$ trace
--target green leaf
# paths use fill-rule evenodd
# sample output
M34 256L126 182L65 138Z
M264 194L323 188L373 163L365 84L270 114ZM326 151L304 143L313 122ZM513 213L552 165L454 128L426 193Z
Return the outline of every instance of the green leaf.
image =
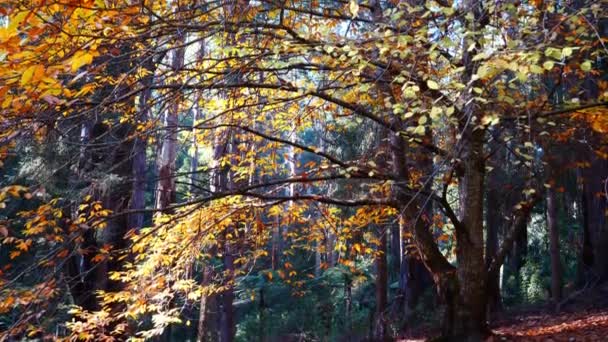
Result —
M541 74L545 71L539 66L534 64L530 66L530 71L535 74Z
M439 87L438 83L432 80L427 80L427 84L428 88L434 90L438 90L439 88Z
M581 70L585 71L587 72L591 70L592 66L592 65L591 61L587 60L581 64Z

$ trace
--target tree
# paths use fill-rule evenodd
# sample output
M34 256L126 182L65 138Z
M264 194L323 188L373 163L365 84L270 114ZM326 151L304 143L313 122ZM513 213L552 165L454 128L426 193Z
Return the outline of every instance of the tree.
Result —
M100 134L93 134L88 147L103 139L100 172L115 173L120 180L98 208L91 202L83 209L112 210L105 232L113 248L105 260L112 285L99 298L99 306L109 310L77 310L78 322L68 325L75 336L122 335L132 319L152 320L139 328L142 337L150 337L181 321L178 303L189 305L220 295L220 340L233 340L235 287L250 269L271 281L277 276L297 288L304 285L304 275L287 265L290 253L320 249L319 230L327 232L329 262L357 274L356 260L374 255L378 262L378 317L383 315L386 296L386 233L374 237L374 227L387 222L402 222L433 281L445 308L441 331L448 340L481 340L487 332L488 289L496 294L497 276L506 256L525 235L533 207L542 199L542 180L537 152L543 138L566 126L594 126L581 118L607 105L601 92L582 99L564 90L561 102L548 101L566 74L573 90L584 75L596 73L596 59L606 54L595 33L603 11L599 4L582 4L574 14L560 3L535 1L524 6L490 1L439 2L337 1L280 3L260 1L174 3L152 1L139 4L84 1L72 4L32 4L15 0L6 11L10 24L1 31L0 49L8 55L2 67L4 100L0 120L9 130L1 136L4 145L44 123L52 131L60 121L82 118L99 124ZM209 151L200 173L212 180L189 198L175 195L175 183L192 184L193 177L180 174L174 167L178 145L191 143L181 136L180 103L203 103L205 118L185 128L195 132L198 148ZM142 139L159 130L169 133L161 140L158 201L154 208L142 209ZM502 148L522 180L514 189L513 209L495 210L496 183L487 170L493 151ZM267 272L256 263L266 256L271 231L268 219L289 223L283 265ZM336 140L347 141L348 133L366 131L375 144L363 144L350 155L304 136L320 126ZM150 226L134 232L124 217L143 212L159 212ZM511 218L499 243L494 224L498 213ZM192 62L188 57L201 39L208 42L209 52ZM146 108L166 113L161 125L145 117ZM191 270L198 263L205 264L205 281ZM587 204L597 200L588 185ZM120 329L94 327L95 320ZM171 67L162 67L166 56L173 56ZM18 239L14 246L27 246L27 239ZM87 83L78 89L73 85L86 78ZM550 20L544 20L545 13L555 13ZM307 161L296 166L287 161Z

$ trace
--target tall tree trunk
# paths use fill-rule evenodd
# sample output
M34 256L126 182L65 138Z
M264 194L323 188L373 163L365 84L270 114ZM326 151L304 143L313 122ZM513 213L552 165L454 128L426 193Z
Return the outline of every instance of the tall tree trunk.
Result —
M132 175L133 179L132 196L129 205L129 210L141 210L145 208L146 173L147 167L146 148L147 150L147 137L139 135L135 138L134 145L133 156ZM150 87L153 82L153 75L146 75L142 81L145 88L140 97L138 106L140 112L138 120L142 123L146 123L149 118L150 105L149 101L152 95L152 90ZM144 223L144 212L134 212L129 215L129 227L138 229L143 227ZM153 69L149 65L148 70Z
M469 127L470 132L464 137L464 150L462 155L463 165L463 175L460 179L459 185L460 199L460 221L463 227L456 228L458 271L460 293L463 304L458 313L459 326L454 333L463 340L480 341L486 329L486 270L484 257L483 220L484 170L485 171L483 150L484 130L473 130Z
M198 170L199 166L199 150L198 146L197 135L198 130L196 127L198 119L199 121L202 117L202 109L199 103L200 99L200 93L195 101L197 102L194 106L193 116L192 139L192 151L190 163L190 189L189 187L190 196L194 197L194 195L197 191L199 184Z
M375 285L376 309L375 316L374 339L378 341L386 341L390 338L387 329L387 304L388 282L387 255L387 233L386 229L378 229L378 236L380 243L375 258L376 276Z
M352 338L352 281L350 277L345 274L344 279L344 286L345 308L345 341L350 342Z
M224 248L224 269L228 276L228 283L227 288L221 295L220 327L220 342L231 342L234 340L235 328L233 303L234 299L234 247L231 242L226 241Z
M499 183L497 178L498 174L498 170L493 170L488 179L488 188L486 202L486 232L485 259L486 267L490 266L492 259L498 251L498 236L501 225L503 221L500 203L501 202L499 188ZM488 282L487 286L488 296L488 313L491 314L501 310L500 276L500 272L494 272L488 276Z
M178 91L171 102L169 108L165 111L163 123L164 133L158 163L158 177L155 208L163 210L175 201L175 179L176 167L177 145L177 138L180 105L182 96ZM175 73L184 68L185 47L179 47L172 50L172 57L171 67ZM182 33L178 35L177 42L181 45L185 40L185 35Z
M236 229L237 225L232 225L224 231L222 258L223 260L226 289L221 293L220 302L220 313L219 342L233 342L235 333L234 310L233 306L234 294L235 267L234 262L235 255L237 251L237 247L234 241L234 236L237 236ZM227 152L231 158L232 165L237 165L236 159L238 151L237 147L239 143L235 131L230 130L227 135ZM238 186L235 174L233 170L227 170L226 185L226 190L233 190Z
M608 220L606 216L608 209L608 199L606 193L606 181L608 178L608 161L599 158L590 152L591 166L582 170L583 196L584 231L589 235L586 240L591 246L586 252L592 255L586 255L585 259L590 262L591 267L588 270L587 281L602 281L608 279Z
M209 318L210 306L212 299L210 296L202 295L199 302L200 306L199 318L197 326L197 333L196 342L205 342L209 340L208 335L211 329L211 319ZM210 267L204 264L202 274L203 272L202 278L201 285L206 286L211 283L212 271Z
M547 189L547 208L546 206L547 211L546 215L547 219L547 227L549 232L551 267L551 298L557 309L557 306L562 298L562 270L560 257L559 234L557 203L556 193L554 187Z

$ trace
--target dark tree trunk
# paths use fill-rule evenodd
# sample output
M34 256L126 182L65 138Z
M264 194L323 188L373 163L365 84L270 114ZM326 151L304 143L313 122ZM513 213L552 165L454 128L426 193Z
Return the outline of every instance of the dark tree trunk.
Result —
M231 342L234 340L235 328L233 303L234 299L234 288L232 284L234 277L234 260L233 249L227 241L225 244L224 257L224 267L225 271L228 275L228 280L229 284L227 289L221 294L220 328L220 342Z
M136 136L134 143L132 174L133 178L132 195L129 205L129 210L141 210L145 208L146 173L147 167L146 151L147 147L147 136ZM149 114L148 102L152 93L152 89L148 88L143 91L139 101L139 105L141 109L139 120L144 123L149 119ZM128 224L130 229L134 228L138 229L143 227L144 223L144 212L136 212L129 214ZM144 80L144 86L151 85L153 76L151 75Z
M498 171L494 170L490 175L488 181L488 188L486 202L486 234L485 257L486 267L488 268L498 249L499 230L503 221L500 204L501 202L499 188L499 183L497 179ZM487 286L488 296L488 314L492 314L501 310L500 277L500 272L494 272L488 275L488 282Z
M484 130L473 130L469 128L469 132L463 137L465 146L462 154L463 166L463 175L459 180L460 202L460 217L461 227L456 227L458 274L462 305L457 309L458 323L453 335L463 340L476 341L481 340L486 330L486 311L487 297L486 286L487 278L484 256L483 219L484 173L485 169L483 152Z
M374 335L374 339L378 341L386 341L390 338L387 329L387 301L388 283L387 254L387 233L385 229L380 229L378 230L380 244L375 257L376 276L375 287L376 305Z
M345 307L345 340L350 342L352 338L352 284L351 280L349 276L345 275L344 280L344 285Z
M583 248L583 253L587 253L587 255L583 255L583 259L587 261L590 266L587 272L587 281L603 281L608 279L608 223L606 215L608 208L608 199L606 193L606 181L608 178L608 161L599 158L595 156L590 156L591 162L591 166L582 170L583 196L584 232L589 235L584 238L586 243L590 245L587 249Z
M212 319L210 318L211 306L214 297L203 294L200 299L199 303L200 305L199 318L197 326L197 335L196 342L203 342L210 341L209 335L212 329ZM212 279L213 271L211 266L205 265L203 268L203 272L201 284L202 286L206 286L210 284Z

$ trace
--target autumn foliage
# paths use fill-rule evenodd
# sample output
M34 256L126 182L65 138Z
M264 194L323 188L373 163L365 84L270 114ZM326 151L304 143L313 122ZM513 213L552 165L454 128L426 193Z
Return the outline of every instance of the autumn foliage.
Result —
M375 289L368 309L371 339L387 340L414 325L411 313L425 288L437 299L440 334L452 341L480 341L490 333L491 316L502 304L499 279L519 276L532 227L547 215L553 281L550 299L561 304L563 249L573 250L595 283L608 279L608 266L603 262L607 207L608 57L608 12L604 3L593 1L251 1L113 1L107 0L37 1L5 0L0 6L0 255L0 337L87 340L180 339L174 329L185 329L198 340L251 340L242 319L258 305L260 323L269 311L272 287L282 283L293 297L308 298L330 278L344 291L344 337L355 338L354 311L352 292ZM565 219L557 220L557 212L575 220L580 237L577 247L563 246ZM565 209L551 211L558 197ZM260 341L268 334L260 327Z

